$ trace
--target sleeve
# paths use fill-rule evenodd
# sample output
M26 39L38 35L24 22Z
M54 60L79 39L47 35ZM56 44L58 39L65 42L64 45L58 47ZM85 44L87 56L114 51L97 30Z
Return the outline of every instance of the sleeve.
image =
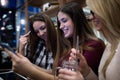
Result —
M99 41L91 41L87 44L88 46L89 47L93 49L91 50L85 50L84 49L83 54L86 59L88 64L94 72L98 75L98 68L102 55L105 48L105 46L103 42Z

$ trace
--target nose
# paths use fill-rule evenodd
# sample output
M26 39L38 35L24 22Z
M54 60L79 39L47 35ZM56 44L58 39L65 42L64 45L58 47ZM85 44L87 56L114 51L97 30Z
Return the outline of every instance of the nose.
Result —
M44 33L44 31L39 30L39 36L42 36Z
M60 25L60 29L61 29L65 26L64 25L62 22Z

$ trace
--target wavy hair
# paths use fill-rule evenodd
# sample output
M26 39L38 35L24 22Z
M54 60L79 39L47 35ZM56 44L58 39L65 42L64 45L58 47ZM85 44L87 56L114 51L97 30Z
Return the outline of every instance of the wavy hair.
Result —
M70 3L69 3L63 6L59 11L60 12L62 12L69 16L72 20L74 24L75 28L74 26L75 30L74 28L74 33L73 37L69 38L69 39L71 42L73 47L75 47L77 39L76 41L77 37L78 34L79 38L80 46L82 46L83 48L83 45L86 50L87 48L89 47L85 45L85 47L84 44L87 40L92 40L90 39L97 40L95 35L92 29L89 25L84 13L82 9L79 5L80 4L75 3L77 2L72 2ZM58 26L60 26L60 22L58 20Z
M49 51L53 52L53 56L54 58L56 53L57 47L56 49L57 43L55 43L57 40L57 34L54 24L50 18L49 16L44 13L40 13L35 15L34 15L31 20L30 23L30 28L31 32L30 39L30 51L32 59L35 52L35 49L39 41L39 40L43 40L39 37L38 37L33 28L33 23L36 21L41 21L45 22L45 23L47 30L47 40L46 45L47 43L46 47L47 51Z

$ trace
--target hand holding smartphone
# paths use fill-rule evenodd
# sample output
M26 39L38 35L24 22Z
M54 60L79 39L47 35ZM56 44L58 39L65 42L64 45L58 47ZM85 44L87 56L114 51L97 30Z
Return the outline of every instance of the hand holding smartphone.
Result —
M11 47L10 46L8 43L1 42L0 45L4 50L5 48L9 50L14 53L15 53L15 50Z

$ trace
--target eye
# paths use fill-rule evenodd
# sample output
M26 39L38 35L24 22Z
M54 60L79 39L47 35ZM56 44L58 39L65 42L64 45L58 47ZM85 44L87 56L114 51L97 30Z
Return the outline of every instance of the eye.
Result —
M42 31L46 29L46 26L42 26L40 27L34 31L36 32L34 33L39 33L39 31Z
M40 30L45 30L46 28L46 26L42 26L41 25Z
M39 33L39 30L36 30L35 33Z
M66 21L67 23L67 19L63 18L60 20L65 23Z

